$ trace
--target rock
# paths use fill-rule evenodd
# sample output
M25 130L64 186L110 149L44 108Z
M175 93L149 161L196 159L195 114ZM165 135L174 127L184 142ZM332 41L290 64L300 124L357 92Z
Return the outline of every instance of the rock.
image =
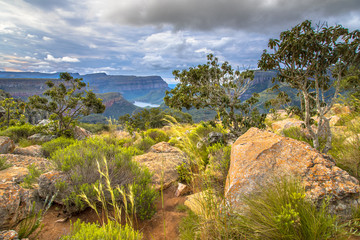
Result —
M336 115L335 115L333 116L332 116L329 122L330 126L331 127L332 127L338 124L341 118L342 117L340 117Z
M191 190L189 186L181 183L179 183L178 186L177 191L176 189L175 196L177 197L182 196L188 194Z
M11 228L28 215L34 199L34 191L32 190L24 189L16 183L12 182L0 182L0 230L9 229Z
M54 202L59 204L64 205L63 199L72 191L72 189L70 185L70 181L68 177L65 173L58 171L51 171L40 175L39 180L38 182L39 186L38 192L39 196L45 199L47 198L51 198L56 194L57 194L55 198L54 197ZM66 187L67 188L62 191L56 191L58 190L56 186L57 182L63 182L68 185L64 187Z
M52 123L52 121L48 119L44 119L40 120L37 124L39 126L44 126L48 125Z
M18 183L22 182L25 177L29 174L29 172L28 168L20 167L10 167L6 169L1 171L0 172L0 180L3 182L7 182L9 181Z
M216 200L211 198L215 197L207 191L202 191L204 192L200 192L187 196L185 201L184 204L186 206L197 215L200 216L207 217L203 215L206 213L206 210L204 211L206 204L210 204L210 200Z
M19 238L18 233L14 230L3 230L5 231L0 231L0 240L18 240Z
M349 114L351 113L351 109L347 106L346 106L339 104L334 104L330 110L328 114L328 115L332 116L330 115L338 115Z
M0 137L0 154L4 154L11 153L13 152L15 148L15 143L14 145L13 139L12 141L9 137L1 136Z
M44 158L28 156L23 155L9 154L0 154L0 158L3 157L7 160L7 162L11 164L16 167L22 167L26 168L30 166L30 165L34 165L39 169L43 171L49 169L50 165L50 163L48 159Z
M163 180L163 189L168 187L179 178L176 168L177 166L186 161L184 153L179 149L170 145L170 144L165 142L161 142L151 147L148 153L134 157L133 160L148 168L154 174L152 178L152 182L156 189L161 190L161 180Z
M290 175L299 177L305 188L307 198L318 205L327 196L331 197L329 205L329 211L345 218L351 213L351 208L353 204L357 205L360 188L358 180L351 176L345 171L337 167L334 162L329 156L321 154L307 144L293 139L283 137L267 131L260 130L256 128L251 128L234 143L231 152L231 160L230 167L226 182L225 191L225 196L227 203L236 208L242 207L241 196L252 194L256 194L258 190L257 186L261 186L266 187L266 183L274 177L281 177L285 175Z
M37 133L28 137L28 140L31 140L41 142L47 142L52 140L56 138L56 136L54 135L46 135L39 133Z
M77 140L82 140L86 138L91 136L91 133L83 128L82 128L78 126L76 126L73 131L74 137Z
M289 118L287 119L286 119L272 123L272 125L271 125L274 132L276 132L280 133L284 130L293 127L297 127L301 128L304 123L303 121L293 118Z
M19 147L16 147L13 153L13 154L29 156L38 157L42 157L42 146L40 145L34 145L23 148Z
M223 134L219 132L210 132L208 135L208 142L210 145L221 142L223 139Z
M236 135L230 132L228 133L226 133L225 136L225 140L227 144L228 145L232 145L236 140Z

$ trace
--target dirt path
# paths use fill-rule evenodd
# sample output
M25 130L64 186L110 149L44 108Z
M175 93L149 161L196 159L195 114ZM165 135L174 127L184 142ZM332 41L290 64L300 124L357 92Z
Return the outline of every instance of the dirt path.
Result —
M153 218L139 223L138 229L143 232L144 240L150 240L154 239L158 240L167 239L175 240L179 237L178 227L182 217L186 216L186 213L177 210L177 206L184 203L186 197L175 197L174 193L176 189L173 186L164 191L164 208L162 208L162 202L160 198L156 201L157 211ZM61 207L58 205L54 204L48 211L44 217L43 222L44 226L40 234L37 239L44 240L58 240L61 236L70 233L70 221L74 222L78 219L87 222L96 222L98 219L94 211L89 209L79 214L64 222L60 221L66 217L62 214ZM165 228L166 238L164 232L164 221L165 223Z

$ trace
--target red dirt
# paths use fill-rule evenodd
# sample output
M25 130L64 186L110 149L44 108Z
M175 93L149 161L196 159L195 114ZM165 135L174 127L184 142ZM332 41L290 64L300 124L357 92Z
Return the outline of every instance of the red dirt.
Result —
M184 203L186 197L175 197L174 193L176 189L173 187L164 190L164 208L162 208L162 203L160 198L156 201L157 210L156 214L149 220L139 222L139 226L138 228L143 234L143 239L148 240L157 239L155 240L169 239L174 240L179 238L178 227L182 217L186 216L186 213L176 210L177 205ZM62 212L61 207L58 205L54 204L45 215L43 221L44 226L37 239L44 240L58 240L63 235L70 233L70 221L74 222L78 219L87 222L94 222L99 221L94 211L89 209L75 216L73 216L68 220L64 222L55 222L66 217ZM164 221L165 223L165 228L166 238L164 232Z

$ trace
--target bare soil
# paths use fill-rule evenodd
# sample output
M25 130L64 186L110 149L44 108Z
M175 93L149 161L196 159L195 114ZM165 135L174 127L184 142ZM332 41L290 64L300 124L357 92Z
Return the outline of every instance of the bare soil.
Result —
M177 206L184 203L186 197L175 197L176 188L172 186L165 190L163 194L164 203L164 207L160 198L156 201L157 213L149 220L138 222L138 227L136 228L143 233L143 239L146 240L153 240L151 239L162 240L169 239L174 240L179 238L179 233L178 229L180 221L187 214L178 210ZM69 234L70 230L70 222L74 222L78 219L87 222L97 222L98 218L94 210L88 209L81 213L68 219L67 220L61 209L61 206L54 204L45 215L43 221L44 226L40 234L38 235L37 239L44 240L58 240L63 235ZM67 221L62 222L63 218Z

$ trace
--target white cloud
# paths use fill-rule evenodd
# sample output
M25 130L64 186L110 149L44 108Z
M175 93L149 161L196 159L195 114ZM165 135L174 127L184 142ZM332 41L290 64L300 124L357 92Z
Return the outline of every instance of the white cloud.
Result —
M49 61L50 61L58 63L63 62L72 62L72 63L76 62L80 62L80 60L76 58L66 56L61 58L56 58L49 54L48 54L46 58L43 59Z
M45 41L49 41L53 39L52 38L45 36L44 35L42 39Z

